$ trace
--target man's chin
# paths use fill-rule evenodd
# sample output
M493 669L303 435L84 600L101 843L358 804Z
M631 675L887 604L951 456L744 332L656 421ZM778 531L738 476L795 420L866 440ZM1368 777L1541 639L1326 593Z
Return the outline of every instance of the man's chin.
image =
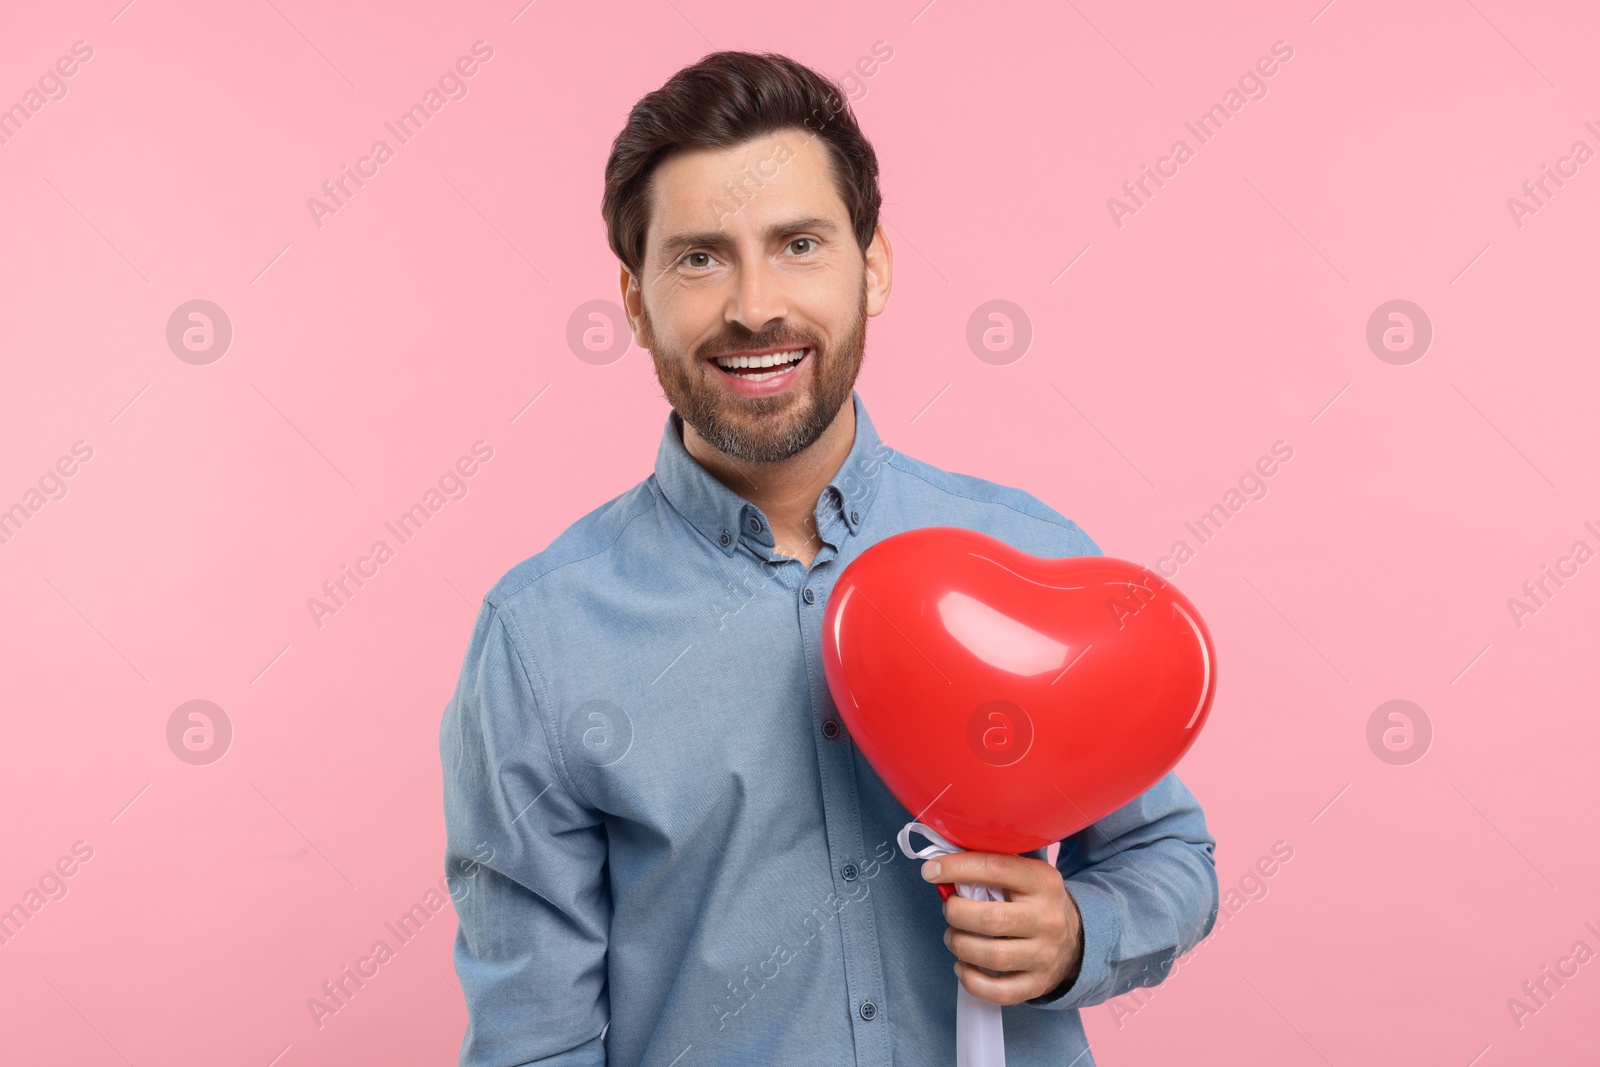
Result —
M722 452L745 462L779 462L792 456L812 442L796 442L795 435L805 425L807 412L798 399L789 399L782 415L774 415L771 407L759 412L732 410L723 404L708 425L696 427L702 438ZM761 403L781 398L738 398L740 406Z
M713 402L714 410L726 420L759 421L769 422L775 418L786 418L797 416L814 405L815 399L810 394L794 390L763 397L745 397L717 386L718 391Z

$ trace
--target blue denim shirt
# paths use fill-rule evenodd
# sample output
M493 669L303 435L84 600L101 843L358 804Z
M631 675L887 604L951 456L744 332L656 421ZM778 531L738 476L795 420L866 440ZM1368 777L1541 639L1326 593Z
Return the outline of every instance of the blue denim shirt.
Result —
M449 874L460 922L453 957L470 1016L459 1062L471 1066L926 1065L953 1063L955 982L939 895L894 843L909 817L844 731L823 677L820 630L829 591L846 565L879 539L910 529L942 524L976 529L1040 557L1101 554L1082 529L1024 491L932 467L884 445L856 394L854 446L814 508L822 547L810 566L778 554L764 513L718 482L684 450L679 416L669 412L653 476L589 513L501 578L486 595L440 733ZM1192 793L1171 773L1142 796L1062 843L1056 862L1084 919L1084 959L1071 987L1003 1010L1008 1064L1092 1067L1078 1010L1163 979L1174 961L1210 931L1219 905L1211 836Z

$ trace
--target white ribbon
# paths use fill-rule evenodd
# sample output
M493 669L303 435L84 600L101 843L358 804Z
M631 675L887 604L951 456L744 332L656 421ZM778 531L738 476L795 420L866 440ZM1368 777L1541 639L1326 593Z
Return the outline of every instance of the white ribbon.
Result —
M1005 1056L1001 1005L975 997L958 980L956 1010L957 1050L956 1067L1005 1067ZM908 858L930 859L963 851L920 822L912 821L901 828L897 836L899 847ZM1004 890L982 884L955 883L956 893L964 898L983 901L1004 901ZM909 837L915 831L931 843L920 850L912 850Z

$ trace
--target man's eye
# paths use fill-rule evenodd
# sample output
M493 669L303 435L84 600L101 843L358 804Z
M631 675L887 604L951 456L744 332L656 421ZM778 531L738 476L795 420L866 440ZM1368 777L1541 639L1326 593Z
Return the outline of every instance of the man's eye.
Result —
M709 265L710 257L708 253L699 252L697 253L689 253L684 258L684 262L695 268L701 268ZM693 262L697 260L704 260L707 262Z
M800 251L802 255L814 249L816 243L814 239L808 238L797 238L789 244L792 249L795 245L803 244L811 246Z

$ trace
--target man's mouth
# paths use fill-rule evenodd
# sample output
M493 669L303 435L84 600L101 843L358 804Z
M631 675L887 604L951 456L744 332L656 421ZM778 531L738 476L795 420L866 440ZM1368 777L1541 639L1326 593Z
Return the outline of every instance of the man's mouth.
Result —
M731 355L715 357L713 361L724 372L746 381L759 382L778 378L791 374L812 351L808 346L754 355Z

